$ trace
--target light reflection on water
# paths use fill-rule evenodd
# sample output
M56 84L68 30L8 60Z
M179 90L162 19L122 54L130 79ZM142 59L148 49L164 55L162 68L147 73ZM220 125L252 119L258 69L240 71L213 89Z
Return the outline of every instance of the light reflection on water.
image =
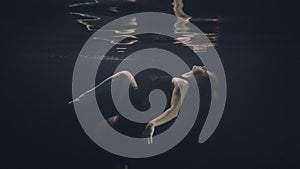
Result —
M83 19L77 19L77 22L84 25L85 26L87 30L91 31L95 31L98 29L93 28L94 26L89 23L95 22L100 20L100 17L95 16L82 13L74 12L70 12L71 15L75 15L80 16L85 18Z
M93 5L98 4L101 2L98 0L95 0L87 2L83 2L71 4L70 3L69 7L76 7L80 6Z
M180 37L176 38L174 44L178 44L179 43L188 46L196 52L205 52L208 47L217 46L218 35L220 34L217 28L220 23L220 18L194 18L190 16L184 12L184 5L182 0L173 0L173 3L169 5L172 7L173 5L173 14L179 18L174 25L174 33L180 35ZM118 4L126 4L131 5L135 3L135 0L103 0L105 1L93 0L95 1L82 2L69 5L70 8L76 10L77 7L84 6L107 6L106 10L99 12L92 13L87 11L85 12L82 11L78 12L70 12L71 15L75 15L84 18L77 19L77 22L85 26L88 31L95 31L110 21L118 17L112 15L108 15L107 12L118 13L122 17L122 9L119 9ZM121 46L120 48L117 48L117 52L122 53L126 51L126 46L135 44L139 42L139 39L134 35L138 26L138 20L134 17L126 22L120 23L114 27L111 27L110 30L102 30L105 31L109 31L114 33L114 36L106 37L95 37L94 39L107 41L113 44ZM191 21L206 33L202 34L196 32L192 32L186 24ZM200 41L204 35L208 37L212 43L204 43ZM213 27L206 30L204 30L201 28L211 24L215 25ZM125 38L128 40L120 42L120 40ZM137 12L133 10L129 13L134 13Z

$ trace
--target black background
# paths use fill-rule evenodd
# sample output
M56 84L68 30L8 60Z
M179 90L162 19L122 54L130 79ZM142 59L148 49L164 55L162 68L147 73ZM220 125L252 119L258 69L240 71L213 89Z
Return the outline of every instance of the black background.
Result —
M225 1L217 0L206 2L186 0L185 7L187 13L198 17L216 15L222 18L221 35L217 49L223 63L227 78L228 86L228 96L224 115L217 130L209 140L203 144L196 144L196 140L185 139L173 149L161 155L146 159L129 159L116 156L105 151L92 142L82 129L78 122L73 106L66 104L71 98L72 72L78 54L82 46L92 33L87 31L75 21L76 17L69 14L70 10L68 6L71 2L58 0L44 1L31 0L25 1L2 2L1 7L1 71L1 130L1 168L123 168L126 163L130 169L141 168L257 168L262 169L273 168L299 168L300 139L298 122L300 117L299 112L299 74L298 68L300 61L298 52L299 44L299 21L298 4L294 1L279 1L263 0L241 1L235 0ZM143 0L155 9L155 2ZM160 3L169 4L168 0Z

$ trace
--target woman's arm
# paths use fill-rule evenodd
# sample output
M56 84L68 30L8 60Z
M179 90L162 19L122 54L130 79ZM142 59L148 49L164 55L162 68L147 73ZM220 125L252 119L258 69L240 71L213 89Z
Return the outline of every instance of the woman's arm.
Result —
M166 123L178 116L179 111L181 107L183 100L187 92L189 85L189 84L186 80L178 78L173 78L172 81L173 85L174 83L174 88L172 93L171 104L170 108L169 108L160 115L149 122L147 126L146 127L145 132L147 133L148 137L148 144L152 144L153 143L153 139L152 139L155 127Z

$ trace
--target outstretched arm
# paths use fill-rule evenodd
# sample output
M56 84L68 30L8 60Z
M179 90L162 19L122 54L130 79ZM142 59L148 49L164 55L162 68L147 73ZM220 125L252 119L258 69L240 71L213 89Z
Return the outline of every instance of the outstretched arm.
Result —
M169 108L160 115L149 122L147 126L146 127L146 131L148 135L148 144L152 144L153 142L152 136L153 136L154 131L155 127L166 123L173 119L173 118L177 117L182 104L184 98L187 92L189 85L189 84L186 80L179 78L173 78L172 81L173 85L174 83L174 88L172 93L171 104L170 108Z
M128 71L121 71L109 77L97 85L93 88L89 90L88 90L76 98L69 102L69 104L71 104L75 102L80 101L83 97L87 95L98 88L102 87L105 84L111 82L111 80L116 79L120 79L118 80L124 81L122 80L130 81L130 86L136 89L138 88L137 84L132 74Z

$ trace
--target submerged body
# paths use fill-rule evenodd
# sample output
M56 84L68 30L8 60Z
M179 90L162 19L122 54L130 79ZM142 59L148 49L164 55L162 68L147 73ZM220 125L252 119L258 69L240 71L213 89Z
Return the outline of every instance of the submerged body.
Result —
M202 82L207 77L212 77L213 75L212 73L206 70L200 66L193 66L192 70L188 72L183 74L179 77L173 77L171 80L173 87L172 91L170 107L168 108L158 116L153 119L149 121L143 133L148 137L148 143L150 144L154 143L152 138L154 133L155 127L162 125L168 122L177 117L183 102L185 96L188 90L189 86L189 82L194 76L198 84ZM133 75L128 71L121 71L109 77L97 85L93 88L82 94L69 103L71 103L79 101L86 95L95 90L102 87L109 81L114 80L118 83L129 82L130 86L133 90L140 90ZM114 124L118 122L119 118L119 115L115 115L107 119L110 124Z

